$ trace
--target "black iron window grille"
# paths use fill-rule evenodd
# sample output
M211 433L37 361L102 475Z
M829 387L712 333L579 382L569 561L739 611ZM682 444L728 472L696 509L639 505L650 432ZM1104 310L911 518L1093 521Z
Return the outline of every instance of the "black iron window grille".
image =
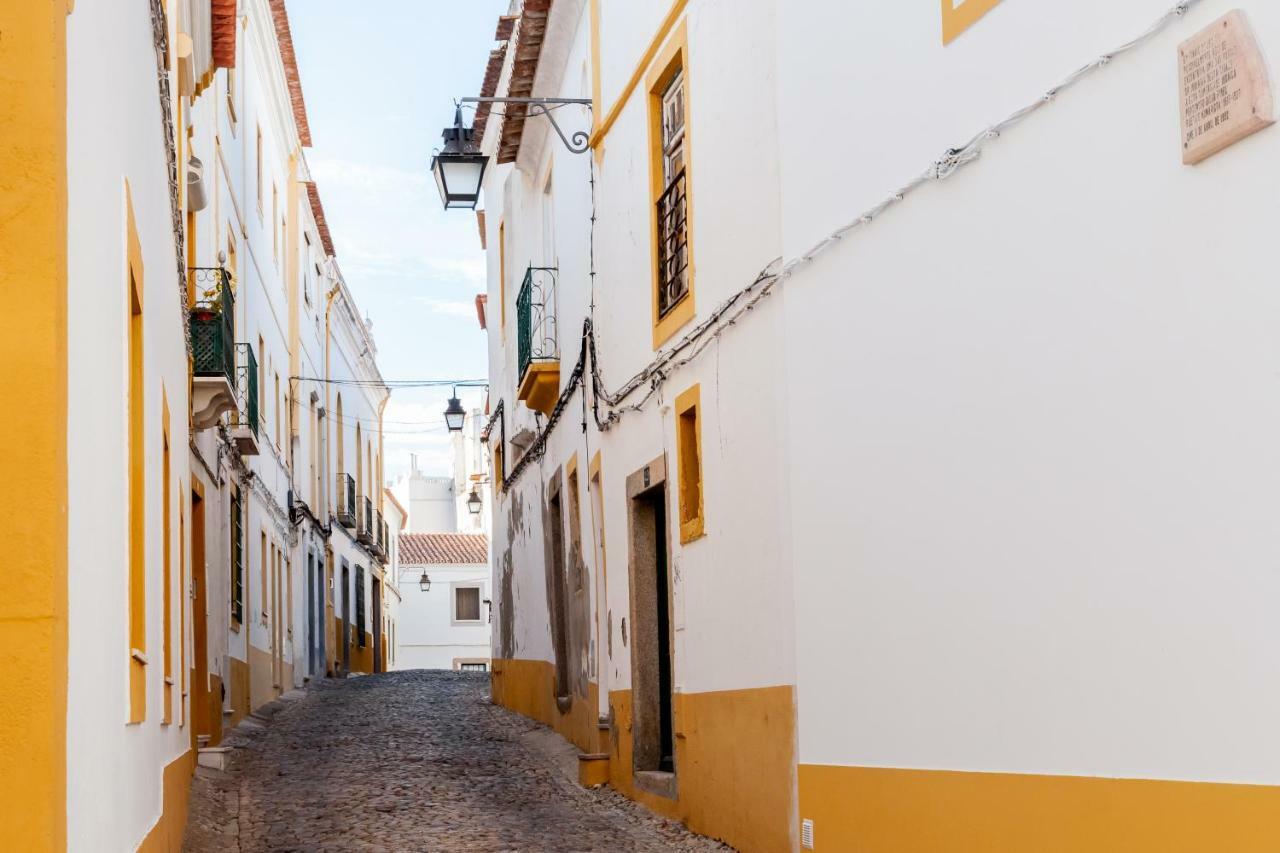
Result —
M688 294L687 202L685 172L682 168L672 180L657 202L658 248L658 316L663 317Z
M558 339L556 328L556 268L529 266L517 298L518 376L522 379L530 364L536 361L555 361L559 360Z
M356 524L356 500L354 479L348 474L339 473L336 479L336 518L340 525L352 529Z
M366 646L365 631L366 621L364 571L363 567L357 566L356 571L356 580L355 597L357 625L356 629L358 645L362 648Z
M231 537L231 608L233 621L243 625L244 617L243 595L244 591L244 555L242 503L239 489L232 489L230 515Z

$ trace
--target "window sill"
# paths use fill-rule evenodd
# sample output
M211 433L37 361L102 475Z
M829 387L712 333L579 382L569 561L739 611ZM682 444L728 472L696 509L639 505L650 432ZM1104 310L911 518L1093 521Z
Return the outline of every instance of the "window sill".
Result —
M678 330L692 320L695 314L694 294L692 288L692 282L690 282L690 288L683 298L662 317L657 319L656 312L656 295L655 299L655 320L653 330L653 350L657 350L673 337Z
M680 541L682 545L687 544L702 538L705 536L704 521L703 517L699 516L689 521L681 523L680 532Z
M148 665L149 662L146 653L136 648L132 648L130 653L132 659L144 666Z

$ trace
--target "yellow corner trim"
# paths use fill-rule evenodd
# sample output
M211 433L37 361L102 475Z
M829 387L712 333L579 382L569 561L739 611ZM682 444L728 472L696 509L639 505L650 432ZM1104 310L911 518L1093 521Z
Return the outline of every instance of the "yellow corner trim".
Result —
M687 4L687 0L675 0L655 35L642 55L623 89L594 133L590 141L591 147L595 148L599 146L644 77L646 71L683 12ZM597 19L593 28L593 35L598 36L599 23ZM593 44L593 50L599 51L599 47Z
M998 4L1001 0L941 0L943 44L947 45Z

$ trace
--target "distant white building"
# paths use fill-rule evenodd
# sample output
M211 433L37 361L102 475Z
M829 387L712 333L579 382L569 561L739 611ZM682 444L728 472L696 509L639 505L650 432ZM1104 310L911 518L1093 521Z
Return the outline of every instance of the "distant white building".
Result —
M391 669L490 669L490 650L488 537L482 534L408 532L400 535L397 544L399 589L400 597L394 652L391 657Z
M413 533L451 533L458 530L458 518L456 502L455 478L451 476L428 476L419 469L416 454L411 456L411 471L401 477L388 489L407 511L406 530Z

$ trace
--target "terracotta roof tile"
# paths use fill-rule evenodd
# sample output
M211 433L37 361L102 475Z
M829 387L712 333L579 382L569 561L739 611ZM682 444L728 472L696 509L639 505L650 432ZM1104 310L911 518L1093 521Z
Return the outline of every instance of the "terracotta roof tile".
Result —
M235 68L237 29L236 8L238 0L211 0L211 36L214 67Z
M405 565L446 564L473 565L488 563L488 537L484 534L442 533L404 533L399 536L400 564Z
M284 0L270 0L270 5L282 58L294 116L302 146L311 148L312 144L294 48Z
M335 255L334 249L317 186L314 181L306 182L308 196L311 208L321 239L326 255L331 256Z
M524 0L517 33L515 37L515 53L512 72L506 92L506 97L530 97L537 70L548 16L554 0ZM496 159L498 164L514 162L520 147L527 106L520 104L506 104L502 132Z
M507 47L505 41L500 48L491 51L485 71L480 93L481 97L492 97L495 93L500 78ZM483 138L486 125L491 113L492 103L483 102L477 105L473 123L474 139L479 143Z

